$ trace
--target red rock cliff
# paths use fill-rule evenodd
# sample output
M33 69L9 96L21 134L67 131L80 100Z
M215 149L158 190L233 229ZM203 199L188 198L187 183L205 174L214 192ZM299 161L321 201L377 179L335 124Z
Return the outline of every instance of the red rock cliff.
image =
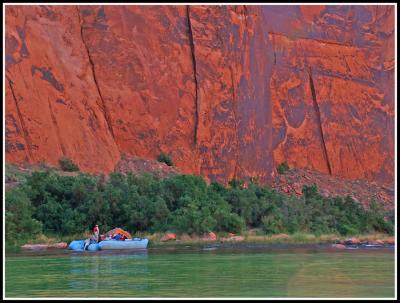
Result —
M294 166L311 168L349 178L364 178L390 182L393 178L394 88L393 6L375 6L283 7L276 6L6 6L6 160L14 163L46 161L56 166L61 156L68 156L86 172L111 172L123 153L153 159L162 151L169 153L177 167L183 172L200 174L211 180L227 181L233 178L256 176L268 182L276 164L286 160Z
M312 6L289 7L273 6L264 9L266 23L264 27L268 32L274 51L274 69L270 84L273 107L273 145L275 162L279 163L285 160L292 166L309 168L347 178L357 178L382 181L390 183L394 181L394 6Z

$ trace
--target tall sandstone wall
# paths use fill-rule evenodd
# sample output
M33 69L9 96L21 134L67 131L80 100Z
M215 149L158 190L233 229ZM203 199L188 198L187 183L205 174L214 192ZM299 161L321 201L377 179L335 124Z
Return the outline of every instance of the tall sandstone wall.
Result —
M274 50L274 69L270 84L273 108L273 146L275 163L279 163L285 160L292 166L305 167L351 179L358 178L392 183L394 178L394 6L332 6L292 7L275 6L264 9L267 31Z
M6 93L5 136L6 160L13 163L37 163L43 160L56 166L61 156L67 156L87 172L111 172L123 153L153 159L162 151L170 154L177 167L183 172L203 175L210 181L256 176L266 183L271 179L276 165L285 160L292 166L305 167L349 178L360 178L393 183L394 134L394 8L389 6L164 6L69 6L6 6Z

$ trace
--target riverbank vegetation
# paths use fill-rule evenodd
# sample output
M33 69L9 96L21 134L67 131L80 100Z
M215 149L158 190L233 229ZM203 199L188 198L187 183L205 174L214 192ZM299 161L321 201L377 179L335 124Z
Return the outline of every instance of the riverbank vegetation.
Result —
M254 182L245 187L241 181L230 182L230 186L226 187L218 183L207 184L201 177L190 175L178 175L165 179L160 179L150 174L137 175L113 173L108 177L80 173L76 176L62 176L51 170L46 171L36 171L25 177L26 181L6 192L6 239L8 243L17 243L55 234L65 239L73 235L80 235L91 229L95 224L99 224L103 232L118 226L135 234L150 234L166 232L201 234L207 232L244 234L251 229L259 229L258 236L265 237L283 233L299 237L304 234L311 234L318 238L324 234L332 234L344 236L373 233L393 234L394 215L385 213L382 207L372 199L366 209L349 197L324 197L318 193L316 186L304 186L302 197L287 196L272 189Z

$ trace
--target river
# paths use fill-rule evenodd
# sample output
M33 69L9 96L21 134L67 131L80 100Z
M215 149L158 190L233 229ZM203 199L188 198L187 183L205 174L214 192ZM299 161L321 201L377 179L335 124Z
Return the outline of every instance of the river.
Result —
M394 249L357 249L335 250L324 247L278 247L258 246L228 247L215 245L198 248L190 247L175 249L148 249L144 251L116 252L72 252L67 250L16 254L7 255L5 263L6 297L42 297L83 298L92 297L117 298L140 297L167 298L171 297L202 298L235 297L239 298L314 297L329 298L394 297Z

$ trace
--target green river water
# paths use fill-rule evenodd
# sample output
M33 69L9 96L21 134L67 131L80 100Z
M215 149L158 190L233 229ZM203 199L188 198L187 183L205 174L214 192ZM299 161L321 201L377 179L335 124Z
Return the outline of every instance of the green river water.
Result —
M7 255L5 264L6 290L5 297L61 297L65 298L82 297L126 298L131 297L184 297L188 298L201 297L248 297L252 298L295 297L355 297L394 297L394 249L357 249L340 251L324 248L295 248L273 249L264 247L242 248L205 247L182 249L149 249L145 251L80 253L67 251L26 253Z

